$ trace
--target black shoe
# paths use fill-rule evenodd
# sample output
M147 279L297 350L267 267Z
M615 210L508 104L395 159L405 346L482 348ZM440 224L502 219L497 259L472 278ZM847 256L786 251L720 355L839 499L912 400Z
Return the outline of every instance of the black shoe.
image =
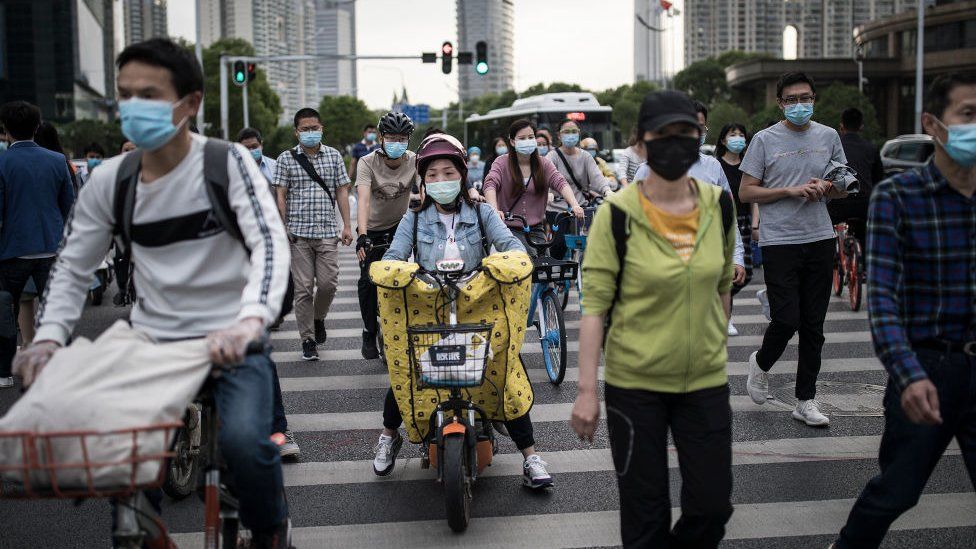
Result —
M261 533L254 532L252 538L250 547L254 549L292 549L291 538L291 528L290 519L287 519L270 531Z
M379 358L379 351L376 344L376 334L365 331L363 333L363 340L361 352L364 359L371 360Z
M307 361L315 361L319 360L319 356L317 350L316 342L309 338L310 339L305 339L302 343L302 348L303 354L302 358Z
M283 322L284 318L280 317L269 327L269 331L278 331Z
M315 342L318 344L322 344L326 343L327 335L325 327L324 319L314 319L314 324Z

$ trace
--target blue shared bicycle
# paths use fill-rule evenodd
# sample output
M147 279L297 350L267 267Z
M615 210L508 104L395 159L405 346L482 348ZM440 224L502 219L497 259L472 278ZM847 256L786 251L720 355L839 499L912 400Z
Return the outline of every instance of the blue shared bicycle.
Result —
M549 257L546 252L554 243L551 239L539 240L532 234L524 217L506 212L505 221L517 221L522 224L526 242L538 252L538 257L534 258L533 287L528 316L528 325L536 328L539 338L546 370L551 383L558 385L564 380L567 364L567 340L563 313L555 287L578 278L579 265L571 261L560 260Z

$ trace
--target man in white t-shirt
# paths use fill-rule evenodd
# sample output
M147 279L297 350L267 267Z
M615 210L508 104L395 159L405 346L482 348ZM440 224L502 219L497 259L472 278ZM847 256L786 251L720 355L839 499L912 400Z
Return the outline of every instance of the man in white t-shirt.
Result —
M265 327L275 320L285 291L289 262L288 240L268 185L245 147L227 144L227 201L235 217L240 240L221 222L205 186L203 153L209 139L189 132L187 121L193 119L203 100L203 75L197 60L181 46L162 38L130 45L119 55L117 83L122 131L139 149L108 160L95 171L79 196L38 315L39 327L32 345L18 354L14 367L29 386L58 348L66 344L82 313L88 286L117 230L115 200L118 171L131 155L141 155L138 174L129 184L136 186L129 233L134 283L138 297L132 308L130 324L159 341L206 337L213 362L233 369L218 379L214 395L221 420L220 447L237 486L242 524L253 532L253 547L288 548L289 523L279 453L271 439L272 385L269 350L248 355L248 345L265 337Z

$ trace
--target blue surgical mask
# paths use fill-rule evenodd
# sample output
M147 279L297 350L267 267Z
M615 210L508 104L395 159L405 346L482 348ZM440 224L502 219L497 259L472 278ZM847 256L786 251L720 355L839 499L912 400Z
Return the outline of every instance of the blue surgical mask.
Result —
M508 153L508 148L504 146L499 146L495 148L496 155L500 156Z
M321 143L323 133L320 129L315 131L307 131L299 133L299 140L302 145L309 148L313 148L317 146Z
M425 183L426 190L426 194L438 203L444 205L452 203L456 198L460 192L461 186L461 181L459 180L432 182Z
M398 159L406 152L407 148L407 143L401 142L385 142L384 145L384 150L387 156L391 159Z
M102 163L102 159L98 158L88 158L87 161L87 166L89 171L90 171Z
M180 127L186 122L186 117L178 124L174 125L172 120L174 108L183 100L173 103L163 100L151 100L139 98L132 98L119 102L119 109L122 133L139 148L151 151L162 147L174 137Z
M562 144L567 147L575 147L579 143L580 137L578 133L573 133L571 134L560 134L560 139Z
M807 124L812 116L814 109L813 103L798 103L796 104L787 105L784 110L785 117L792 123L797 126L803 126Z
M8 144L6 141L0 141L0 152L7 150L9 145Z
M375 132L371 132L366 134L366 140L369 142L374 142L376 141L377 135Z
M948 130L948 137L945 143L939 142L953 161L961 167L968 168L976 165L976 123L962 124L956 124L947 126L939 120L939 124Z
M707 131L703 131L699 141L699 145L700 147L705 145L707 135Z
M550 147L546 145L541 145L537 147L538 152L540 156L545 156L549 153L550 149Z
M745 137L739 136L732 136L727 138L726 146L729 151L737 154L744 150L746 143Z
M597 154L597 150L593 149L586 149L586 151L591 157L596 158Z
M260 163L263 157L263 152L261 148L258 148L254 149L250 149L250 153L256 162Z
M536 142L534 138L530 139L519 139L515 141L515 148L517 153L523 155L529 155L537 150L537 146Z

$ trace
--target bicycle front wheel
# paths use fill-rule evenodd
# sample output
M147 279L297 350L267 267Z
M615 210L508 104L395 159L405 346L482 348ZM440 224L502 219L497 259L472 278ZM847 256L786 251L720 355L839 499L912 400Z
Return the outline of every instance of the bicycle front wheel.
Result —
M567 345L563 312L557 301L555 292L551 288L541 295L540 326L540 337L547 373L551 382L555 385L559 385L565 377L567 357Z
M862 303L862 294L863 286L862 273L863 267L860 243L855 241L850 245L850 255L848 258L848 268L847 279L849 294L849 301L851 309L856 312L860 310Z

